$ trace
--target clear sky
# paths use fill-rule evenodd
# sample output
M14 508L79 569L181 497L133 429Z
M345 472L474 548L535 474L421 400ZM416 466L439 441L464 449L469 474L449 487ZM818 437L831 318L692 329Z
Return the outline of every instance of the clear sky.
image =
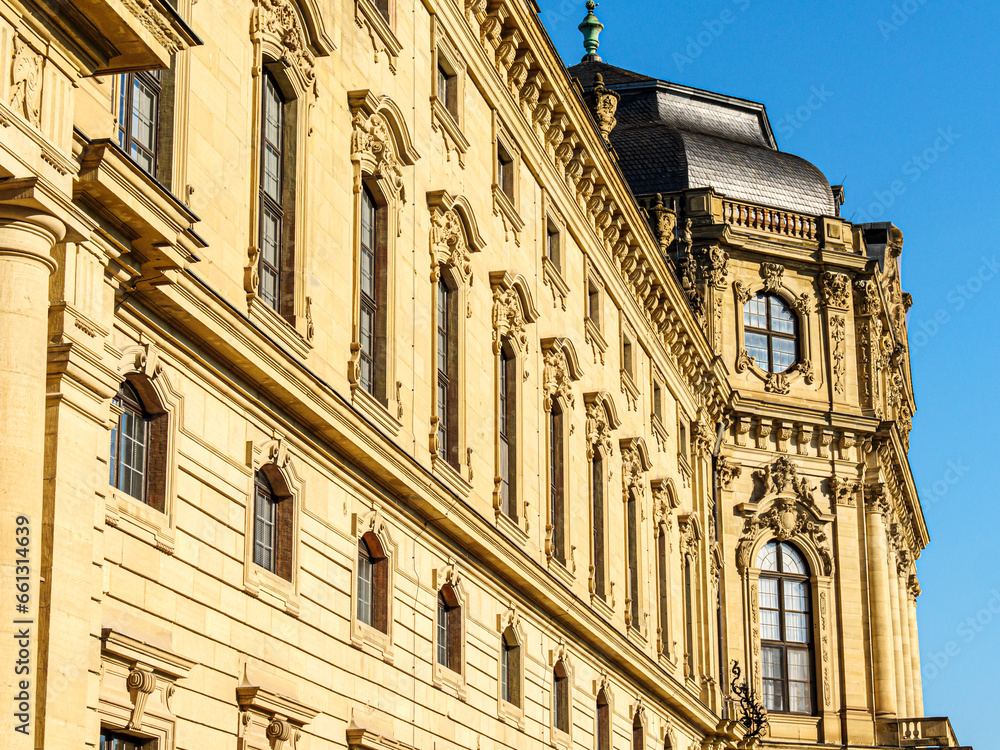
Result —
M891 220L904 234L903 283L915 300L909 315L910 348L918 408L911 440L910 459L932 540L917 564L923 592L918 603L925 714L950 716L960 742L983 750L995 746L996 682L1000 668L1000 587L997 436L1000 426L996 389L1000 364L997 323L1000 311L1000 252L994 227L1000 214L1000 124L1000 10L995 2L930 0L850 0L809 4L760 0L704 0L700 2L651 2L604 0L595 12L604 25L599 52L606 62L656 77L765 103L779 147L816 163L833 184L845 184L847 200L842 215L854 221ZM540 0L542 19L567 64L576 64L583 53L579 24L585 14L583 0Z

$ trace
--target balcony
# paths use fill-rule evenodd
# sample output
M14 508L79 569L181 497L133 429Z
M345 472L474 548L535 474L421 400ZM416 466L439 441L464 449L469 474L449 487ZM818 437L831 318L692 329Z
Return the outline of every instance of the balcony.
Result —
M879 744L886 747L911 748L961 748L947 717L926 717L922 718L899 718L886 721L883 725L884 733Z

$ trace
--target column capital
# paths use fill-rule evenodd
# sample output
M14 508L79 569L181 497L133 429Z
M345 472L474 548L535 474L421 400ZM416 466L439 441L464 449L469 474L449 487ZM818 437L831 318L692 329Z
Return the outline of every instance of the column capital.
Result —
M66 236L66 225L54 216L37 207L0 203L0 256L21 256L38 261L49 268L50 274L56 270L56 263L51 255L52 247Z

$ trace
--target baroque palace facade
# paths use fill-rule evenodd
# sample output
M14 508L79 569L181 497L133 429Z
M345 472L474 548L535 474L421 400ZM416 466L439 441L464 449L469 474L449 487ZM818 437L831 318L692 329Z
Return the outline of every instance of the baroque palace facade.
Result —
M0 455L3 627L0 730L6 747L192 750L627 748L958 746L947 719L923 717L916 617L916 559L929 539L906 456L913 401L900 270L901 234L892 224L853 225L838 216L844 193L803 160L778 151L762 105L626 72L599 59L593 2L583 24L588 55L567 72L528 0L85 0L1 0L0 14L0 415L7 448ZM736 691L744 678L769 718L762 738L750 737L752 708Z

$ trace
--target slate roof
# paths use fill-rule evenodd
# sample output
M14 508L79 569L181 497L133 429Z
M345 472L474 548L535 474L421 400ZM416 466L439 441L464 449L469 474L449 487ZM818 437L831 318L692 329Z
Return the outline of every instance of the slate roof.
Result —
M604 84L621 95L617 113L618 124L610 136L624 174L636 196L677 191L688 188L712 187L726 196L814 215L836 215L832 190L824 175L810 163L794 155L777 150L764 107L758 103L670 83L595 61L569 67L570 75L579 79L585 90L593 87L597 73L602 73Z

